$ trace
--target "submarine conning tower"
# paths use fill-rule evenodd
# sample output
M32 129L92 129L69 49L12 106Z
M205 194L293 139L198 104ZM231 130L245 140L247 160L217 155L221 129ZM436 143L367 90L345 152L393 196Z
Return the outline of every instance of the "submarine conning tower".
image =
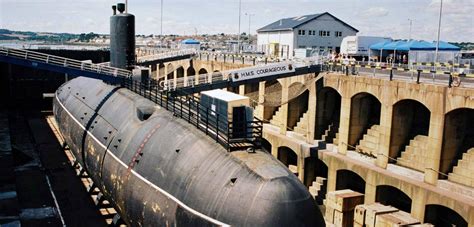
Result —
M112 6L113 14L110 19L110 66L118 68L132 70L136 64L135 45L135 16L128 13L124 13L125 9L125 4L119 2L119 4Z

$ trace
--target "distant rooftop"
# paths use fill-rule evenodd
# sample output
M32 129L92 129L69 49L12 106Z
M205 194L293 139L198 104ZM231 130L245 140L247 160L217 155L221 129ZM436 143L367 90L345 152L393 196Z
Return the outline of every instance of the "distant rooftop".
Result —
M285 31L292 30L304 24L314 20L324 15L328 15L347 26L358 32L358 30L339 19L327 12L323 13L315 14L300 16L294 17L281 19L274 22L257 30L258 32L279 31Z

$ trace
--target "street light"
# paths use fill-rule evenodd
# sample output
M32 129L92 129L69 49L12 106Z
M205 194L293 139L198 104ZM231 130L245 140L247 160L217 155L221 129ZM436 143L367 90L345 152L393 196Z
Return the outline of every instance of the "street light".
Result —
M409 23L409 41L411 41L412 31L412 24L413 20L412 19L408 19Z
M440 6L439 21L438 25L437 42L435 54L435 61L433 62L437 63L438 61L439 44L440 40L440 32L442 17L443 0L441 0Z
M239 1L239 14L238 29L238 51L240 54L240 40L241 38L240 39L241 33L241 7L242 3L241 5L242 1L240 0Z
M249 39L248 37L249 43L250 45L251 41L251 17L254 16L255 16L255 14L247 13L244 14L249 17L249 28L248 33Z
M161 9L160 18L161 16L160 21L161 24L160 25L160 32L162 39L163 37L163 0L161 0Z

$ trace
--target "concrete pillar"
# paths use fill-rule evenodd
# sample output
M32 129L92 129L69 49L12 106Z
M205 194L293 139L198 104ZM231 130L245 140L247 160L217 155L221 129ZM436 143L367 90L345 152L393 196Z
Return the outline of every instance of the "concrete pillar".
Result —
M339 139L338 152L341 154L347 154L347 148L349 137L350 120L351 102L351 98L343 97L341 99L341 112L339 130Z
M381 111L380 128L381 128L380 133L380 138L378 147L377 152L377 157L376 164L378 167L386 169L389 161L390 144L391 132L393 112L393 106L391 105L382 105Z
M276 158L278 159L278 147L273 145L273 143L271 149L271 154Z
M288 122L287 120L288 118L288 110L289 104L288 106L289 94L289 90L288 79L283 79L282 82L282 104L279 110L281 113L281 119L277 119L280 123L280 133L284 135L286 135Z
M177 83L177 70L174 70L173 73L173 83L171 85L173 89L176 87Z
M376 199L376 193L377 181L378 175L373 172L372 174L368 174L365 176L367 176L365 180L365 192L364 203L366 204L370 204L375 203Z
M297 154L298 160L297 158L298 175L299 180L304 183L305 164L305 158L303 154L304 154L301 147L300 147L299 151L297 151L298 156Z
M469 213L469 217L467 217L467 222L470 223L474 223L474 207L471 207L470 211L467 213Z
M426 203L427 195L426 193L430 193L428 191L424 190L415 190L413 195L411 209L411 215L415 218L419 220L424 220Z
M166 67L161 67L161 69L159 63L158 66L158 79L164 77L165 77L166 73Z
M239 88L239 94L244 96L245 94L245 85L240 85Z
M435 185L437 184L439 167L440 165L441 154L443 138L444 126L445 117L444 113L432 111L430 120L429 139L430 143L426 145L431 147L426 151L431 152L426 154L427 156L425 171L424 182Z
M308 87L309 92L308 107L308 113L307 111L308 116L307 131L306 138L306 142L313 145L314 141L315 134L316 116L317 95L317 92L315 82Z
M336 190L337 170L334 165L328 165L328 171L327 188L327 192L331 192ZM332 163L334 163L333 161ZM331 164L330 162L329 164Z
M264 107L263 103L265 102L265 81L263 81L259 83L259 90L258 101L258 105L255 110L255 116L260 119L264 119Z

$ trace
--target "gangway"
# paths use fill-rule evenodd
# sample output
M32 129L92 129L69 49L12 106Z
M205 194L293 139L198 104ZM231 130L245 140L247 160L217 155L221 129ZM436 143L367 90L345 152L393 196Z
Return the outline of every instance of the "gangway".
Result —
M23 66L38 69L62 73L74 76L82 76L97 79L99 79L112 84L121 84L123 80L132 76L132 72L127 70L110 67L105 65L95 64L77 60L51 55L41 53L32 51L2 47L0 47L0 62Z
M185 50L180 50L170 51L152 55L143 56L137 57L137 65L146 66L175 61L180 60L188 59L193 57L194 56L198 53L196 50L192 49L183 49Z
M162 81L160 85L162 89L179 95L182 94L193 94L208 90L225 88L230 87L236 87L245 84L254 83L271 80L315 73L319 73L323 70L323 66L317 62L309 62L305 63L288 61L288 62L275 63L226 71L198 75L186 78L179 78L172 80L168 80Z

